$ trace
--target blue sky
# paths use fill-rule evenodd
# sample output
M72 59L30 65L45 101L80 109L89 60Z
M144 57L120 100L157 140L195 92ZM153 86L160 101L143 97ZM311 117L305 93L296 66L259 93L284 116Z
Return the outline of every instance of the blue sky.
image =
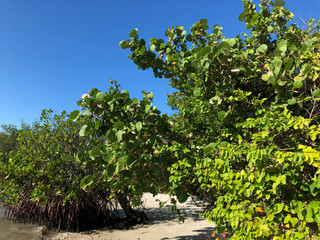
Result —
M42 109L50 108L59 113L64 110L70 112L79 108L76 103L82 94L87 92L94 87L102 91L107 91L110 79L115 79L121 84L123 89L129 90L131 97L142 98L141 90L152 91L155 97L154 104L164 113L171 113L170 109L166 104L166 93L172 92L166 79L155 79L151 71L140 71L126 56L130 52L119 48L119 42L127 38L133 28L139 28L139 36L147 40L154 37L163 38L165 30L173 24L183 26L188 30L196 22L203 18L207 18L211 27L217 24L223 27L224 34L228 37L234 37L240 33L246 31L244 24L238 21L238 16L243 10L241 0L199 0L195 1L185 0L142 1L75 0L0 0L0 87L1 91L0 112L0 124L13 124L19 126L21 120L30 123L39 119ZM320 0L286 0L286 7L303 19L313 18L320 19Z

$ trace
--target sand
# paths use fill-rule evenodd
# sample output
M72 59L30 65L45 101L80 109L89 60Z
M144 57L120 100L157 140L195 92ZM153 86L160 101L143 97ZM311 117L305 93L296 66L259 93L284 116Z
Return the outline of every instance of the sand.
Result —
M128 229L117 230L113 229L105 229L79 233L62 232L58 234L50 233L47 239L58 240L170 240L195 240L216 239L211 236L214 231L214 225L206 220L200 218L199 214L203 212L204 208L195 206L192 200L190 199L185 203L177 205L182 212L185 219L184 223L178 221L178 218L176 213L169 211L172 205L169 201L163 208L159 209L159 201L165 201L169 199L168 195L164 194L159 194L154 197L149 193L145 193L142 197L144 209L149 219L146 223L137 225Z

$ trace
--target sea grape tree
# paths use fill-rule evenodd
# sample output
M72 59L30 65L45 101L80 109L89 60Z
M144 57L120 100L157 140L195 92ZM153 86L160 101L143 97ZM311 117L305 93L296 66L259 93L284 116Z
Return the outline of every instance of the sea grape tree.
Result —
M107 92L100 91L95 88L91 89L88 94L83 95L82 100L78 101L78 105L82 108L83 112L76 110L71 114L71 118L76 121L80 116L85 116L89 119L81 128L79 134L82 136L92 136L102 139L103 144L93 147L90 151L90 156L83 155L81 151L78 154L80 161L87 165L89 164L94 171L81 181L81 187L87 191L89 191L97 185L104 184L121 205L127 216L136 220L143 219L144 216L134 211L133 207L141 205L140 198L143 192L150 192L155 194L167 187L169 172L166 170L172 161L168 156L172 153L161 147L173 139L167 115L161 115L159 110L152 105L153 93L148 93L143 90L143 99L130 98L128 91L124 90L120 91L120 87L117 82L111 80L112 85Z
M258 8L250 0L243 0L244 10L239 16L239 20L244 22L249 34L242 33L233 38L224 38L221 26L215 25L210 34L207 20L203 19L193 25L188 33L183 26L169 27L165 33L167 40L152 38L148 43L139 37L137 29L132 30L128 39L121 42L120 46L131 51L129 58L141 69L152 69L156 78L169 78L169 84L178 91L168 96L168 104L179 112L173 118L173 132L179 133L177 142L180 159L170 166L170 192L174 194L182 191L185 197L180 199L185 200L187 196L196 193L199 197L210 198L214 204L214 209L203 214L206 218L216 224L218 231L234 232L232 239L310 239L319 235L320 213L320 201L318 191L320 187L319 122L320 78L320 40L319 23L312 19L302 28L290 22L295 15L284 7L285 3L281 0L262 0Z
M93 88L78 101L83 113L77 110L71 113L70 120L64 121L65 115L54 117L54 125L44 111L43 116L44 124L35 126L30 132L21 132L18 150L0 169L7 175L1 179L4 190L1 194L14 202L25 199L28 204L41 203L46 204L53 199L68 202L71 210L81 198L83 205L91 206L90 201L101 207L91 208L87 212L92 219L96 216L93 211L98 208L97 220L108 221L109 212L103 208L112 199L120 203L128 218L134 221L143 219L144 215L133 208L140 204L140 198L143 192L157 193L165 191L182 203L192 194L214 206L202 215L217 226L217 231L233 233L231 239L314 239L320 236L320 169L319 126L320 100L320 22L311 19L306 26L300 27L290 21L295 17L285 6L282 0L262 0L258 8L251 0L243 0L244 11L238 15L250 33L242 33L232 38L224 37L221 26L215 25L210 34L207 20L202 19L191 27L189 32L182 26L168 28L165 34L168 40L153 38L148 42L139 37L138 29L131 30L128 39L121 42L120 47L131 50L129 57L142 70L152 68L155 77L168 79L171 86L177 90L168 97L168 104L178 112L169 118L152 105L153 94L143 91L143 99L133 98L114 81L106 93ZM54 224L64 224L72 228L82 224L65 221L70 217L53 218L49 210L48 219L54 219ZM72 133L69 137L69 126L73 126ZM72 214L73 219L80 215ZM23 189L22 194L16 189ZM44 147L39 143L45 141Z

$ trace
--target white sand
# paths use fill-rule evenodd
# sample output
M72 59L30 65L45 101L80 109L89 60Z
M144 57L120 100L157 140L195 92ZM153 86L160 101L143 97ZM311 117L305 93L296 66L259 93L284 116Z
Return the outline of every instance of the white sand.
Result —
M172 205L169 201L163 208L159 209L159 201L165 201L169 199L168 195L164 194L160 194L154 197L150 193L144 194L142 199L144 203L144 210L149 218L146 224L140 224L129 229L117 230L108 229L92 231L90 232L76 233L62 232L55 236L49 234L48 238L58 240L170 240L197 240L214 239L211 235L214 231L214 225L205 220L199 218L199 214L204 210L194 205L192 200L188 199L186 203L177 205L182 212L185 219L184 223L179 222L177 214L169 210Z

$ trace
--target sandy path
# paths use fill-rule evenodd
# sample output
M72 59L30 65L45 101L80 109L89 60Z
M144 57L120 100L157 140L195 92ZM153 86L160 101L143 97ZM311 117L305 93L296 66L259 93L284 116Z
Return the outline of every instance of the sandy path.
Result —
M168 195L164 194L160 194L152 198L152 194L147 193L143 195L145 211L149 219L147 223L135 226L129 229L117 230L107 229L81 233L62 233L55 235L49 234L50 239L61 240L170 240L197 240L214 239L211 235L214 231L214 225L208 223L208 221L199 218L199 213L203 212L203 208L196 207L190 199L185 204L178 204L179 209L181 210L185 219L184 223L179 222L176 214L170 211L171 204L167 203L163 208L159 209L159 201L165 201L169 199Z

